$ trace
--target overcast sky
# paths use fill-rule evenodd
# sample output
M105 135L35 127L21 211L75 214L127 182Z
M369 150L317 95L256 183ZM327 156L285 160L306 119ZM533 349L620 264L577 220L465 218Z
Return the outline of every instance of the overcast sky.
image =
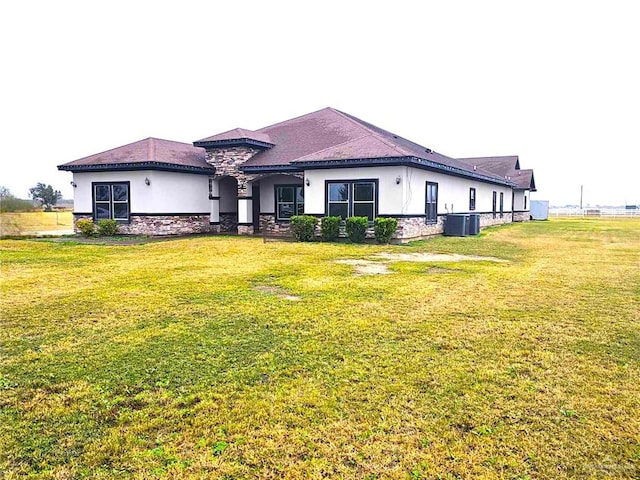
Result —
M640 75L639 60L640 32L637 2L629 1L348 1L290 2L268 1L19 1L3 1L0 7L1 68L0 85L1 168L0 183L22 198L37 181L49 183L71 198L71 173L56 171L59 164L151 136L187 142L237 127L255 129L329 106L341 110L452 157L519 154L522 168L534 168L538 190L533 199L547 199L556 205L579 202L580 185L584 185L584 202L594 204L640 203Z

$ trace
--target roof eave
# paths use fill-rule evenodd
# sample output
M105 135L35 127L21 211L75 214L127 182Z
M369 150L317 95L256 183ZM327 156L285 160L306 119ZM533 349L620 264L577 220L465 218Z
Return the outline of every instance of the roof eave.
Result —
M58 170L74 172L89 172L112 171L150 170L155 170L187 173L213 175L215 171L215 167L203 167L184 165L169 164L160 162L137 162L135 163L103 164L85 165L71 165L65 164L57 166Z
M322 160L302 162L304 161L297 161L293 163L303 169L310 169L345 168L363 166L387 166L400 165L417 167L423 169L445 173L456 176L467 178L472 178L480 181L507 186L514 188L518 186L506 179L495 178L471 171L461 169L418 157L410 156L402 157L389 157L367 158Z
M249 173L267 173L290 172L302 172L304 168L300 168L295 165L285 164L287 165L259 165L245 166L241 165L238 167L242 172Z

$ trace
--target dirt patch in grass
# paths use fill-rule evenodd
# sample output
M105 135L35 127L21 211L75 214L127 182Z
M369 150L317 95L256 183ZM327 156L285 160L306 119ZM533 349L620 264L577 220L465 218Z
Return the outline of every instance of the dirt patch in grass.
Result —
M355 276L372 275L384 275L394 273L389 270L387 263L361 259L347 259L345 260L337 260L336 263L350 265L354 267L355 272Z
M386 253L382 252L373 256L387 261L360 259L351 259L337 260L336 263L350 265L354 267L354 276L375 275L383 275L395 273L388 269L390 263L399 261L412 262L445 262L478 261L505 262L507 261L494 257L454 254L418 253ZM451 273L457 271L455 270L438 267L432 267L426 273Z
M392 261L426 262L449 262L472 261L506 262L506 260L494 257L470 255L452 254L426 253L389 253L383 252L375 255L376 257Z
M459 273L463 270L445 268L441 267L429 267L426 271L426 273L431 274L442 274L455 273Z
M277 286L262 285L254 286L254 290L259 292L268 294L276 296L286 300L293 301L299 301L303 299L298 296L292 295L282 288Z

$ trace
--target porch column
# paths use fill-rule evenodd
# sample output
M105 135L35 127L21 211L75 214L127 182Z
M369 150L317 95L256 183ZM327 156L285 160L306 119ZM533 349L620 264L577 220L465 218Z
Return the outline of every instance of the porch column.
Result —
M215 232L220 232L220 201L219 180L213 177L209 177L209 188L210 210L210 231Z
M238 234L243 235L249 235L253 234L253 210L252 187L252 183L245 178L238 178L238 196L237 200L238 204Z

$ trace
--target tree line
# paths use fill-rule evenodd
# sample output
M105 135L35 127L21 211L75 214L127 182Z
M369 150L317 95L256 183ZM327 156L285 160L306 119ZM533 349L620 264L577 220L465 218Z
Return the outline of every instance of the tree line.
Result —
M52 209L62 197L61 191L55 189L50 185L39 182L33 187L29 189L31 200L21 199L12 194L7 187L0 186L0 212L22 212L31 211L42 208L46 211L51 211ZM33 203L35 203L40 204L38 206Z

